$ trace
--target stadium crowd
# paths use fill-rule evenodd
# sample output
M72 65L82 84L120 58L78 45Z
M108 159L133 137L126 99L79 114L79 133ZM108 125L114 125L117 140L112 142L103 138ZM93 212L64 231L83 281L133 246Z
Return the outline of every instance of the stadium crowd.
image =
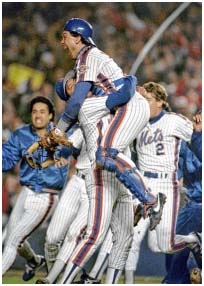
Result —
M2 6L2 16L3 44L2 48L3 68L2 101L3 105L2 120L2 137L3 141L7 139L10 133L23 124L28 122L27 104L33 96L40 95L51 98L55 104L58 116L65 106L55 95L54 87L56 80L63 76L68 69L72 67L72 61L64 55L60 42L61 32L66 19L73 17L80 17L86 19L93 24L95 32L94 37L96 44L114 59L124 70L128 74L136 58L144 46L160 25L178 6L177 2L159 3L96 3L92 2L86 3L72 3L64 2L60 3L46 2L41 3L25 2L4 2ZM137 72L137 76L140 84L150 80L164 83L169 95L169 99L172 109L185 115L190 118L201 108L202 84L201 80L202 36L202 9L200 3L192 3L164 33L147 56ZM3 211L5 216L3 221L6 225L6 218L10 211L14 200L9 198L19 189L18 184L18 168L11 173L6 174L3 178Z

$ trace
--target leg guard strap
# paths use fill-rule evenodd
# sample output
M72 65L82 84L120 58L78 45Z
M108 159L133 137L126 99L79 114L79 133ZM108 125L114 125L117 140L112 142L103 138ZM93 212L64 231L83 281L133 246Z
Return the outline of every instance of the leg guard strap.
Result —
M99 147L96 153L96 160L97 166L111 172L115 172L117 168L115 160L117 156L118 152L119 153L117 149L111 148L104 149L103 147Z
M146 191L143 184L142 184L141 180L138 175L134 172L134 168L132 169L127 169L122 172L118 170L117 169L116 176L120 182L122 182L130 191L130 192L144 204L149 203L148 192L146 192ZM153 196L154 200L156 199Z
M117 161L117 156L119 152L117 149L111 148L104 149L103 147L99 147L96 153L96 160L97 164L99 167L111 172L115 172L118 179L123 185L129 189L131 193L143 203L146 204L152 204L155 202L155 198L151 193L146 190L144 185L141 179L137 173L136 174L135 168L128 168L118 160Z

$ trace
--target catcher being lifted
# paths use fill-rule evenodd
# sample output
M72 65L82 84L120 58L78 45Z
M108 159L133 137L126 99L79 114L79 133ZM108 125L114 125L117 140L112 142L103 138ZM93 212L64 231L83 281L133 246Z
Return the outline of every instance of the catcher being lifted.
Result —
M56 160L54 157L55 152L57 148L57 146L65 146L69 147L72 146L72 142L67 138L65 133L54 127L53 129L52 129L48 132L38 141L33 143L28 149L25 157L27 162L30 166L30 167L34 168L38 165L39 166L34 159L32 155L37 149L42 148L47 149L45 150L49 151L50 157L40 164L40 168L45 168L51 165L55 164Z

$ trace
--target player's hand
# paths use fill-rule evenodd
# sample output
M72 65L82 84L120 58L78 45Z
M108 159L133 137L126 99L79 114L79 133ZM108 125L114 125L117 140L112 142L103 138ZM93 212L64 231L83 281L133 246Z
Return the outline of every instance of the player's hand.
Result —
M202 131L202 112L201 112L197 114L193 117L193 126L195 131L198 132Z

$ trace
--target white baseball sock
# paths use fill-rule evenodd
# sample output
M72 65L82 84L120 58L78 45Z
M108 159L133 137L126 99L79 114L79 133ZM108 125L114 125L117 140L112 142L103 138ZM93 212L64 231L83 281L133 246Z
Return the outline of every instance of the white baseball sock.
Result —
M106 275L106 284L117 284L118 281L121 275L122 271L123 270L115 269L108 267Z
M55 281L63 269L65 265L65 263L61 260L57 259L51 268L46 278L50 281L51 284Z

